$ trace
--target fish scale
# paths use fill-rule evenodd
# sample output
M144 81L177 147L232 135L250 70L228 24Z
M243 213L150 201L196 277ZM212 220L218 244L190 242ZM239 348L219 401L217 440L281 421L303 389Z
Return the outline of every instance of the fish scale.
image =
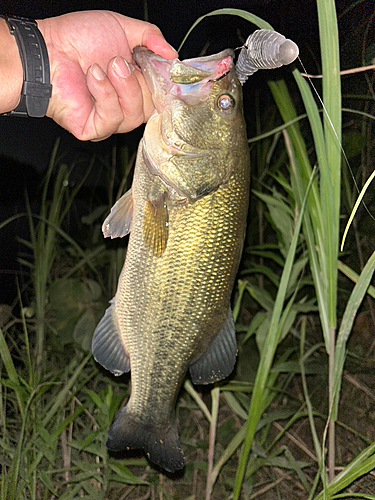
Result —
M116 374L131 370L131 397L109 431L108 447L114 450L142 448L151 461L171 472L183 467L184 459L178 436L175 408L178 393L188 368L194 383L208 384L228 376L233 368L236 356L235 332L230 305L230 298L242 250L246 221L249 191L249 156L242 110L241 90L232 65L228 65L229 50L220 54L198 59L202 69L190 69L187 75L178 75L183 82L194 81L194 96L185 83L165 96L165 102L154 103L161 114L166 109L171 117L160 121L157 114L151 117L139 147L131 192L118 201L103 225L105 235L113 237L126 235L121 226L121 209L125 215L124 226L131 229L126 259L112 304L96 329L93 341L93 352L96 360ZM171 63L141 48L135 55L155 99L162 95L153 74L167 73ZM233 94L234 109L232 115L224 115L218 107L218 98L229 93ZM200 77L202 81L201 96L197 91ZM221 68L229 68L228 73L220 75ZM205 64L213 69L204 72Z

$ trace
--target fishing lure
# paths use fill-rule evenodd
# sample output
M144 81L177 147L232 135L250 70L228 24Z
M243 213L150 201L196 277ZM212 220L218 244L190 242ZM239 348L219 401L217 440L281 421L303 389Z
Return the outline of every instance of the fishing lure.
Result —
M239 82L243 85L249 77L259 69L274 69L292 63L298 57L299 51L298 46L291 40L286 38L278 32L267 29L260 29L251 34L247 39L239 55L235 69Z

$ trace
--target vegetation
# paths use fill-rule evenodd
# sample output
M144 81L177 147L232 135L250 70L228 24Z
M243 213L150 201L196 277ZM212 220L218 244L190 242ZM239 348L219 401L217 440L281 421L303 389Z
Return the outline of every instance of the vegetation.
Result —
M202 391L187 380L178 402L181 439L188 459L184 474L169 477L153 469L141 455L109 456L105 446L107 431L128 392L129 376L115 379L93 362L90 350L91 335L111 296L124 258L126 241L103 244L98 236L102 219L112 203L114 167L109 166L108 207L101 204L82 221L81 228L86 237L79 240L69 232L68 216L80 194L81 184L71 189L69 183L73 168L60 163L57 144L44 182L39 213L18 214L29 219L30 239L23 241L27 253L20 258L31 279L30 287L21 290L13 306L0 307L0 440L1 500L50 499L217 499L374 499L375 435L373 428L375 394L371 387L374 382L374 288L370 285L375 267L375 254L368 233L374 230L374 196L366 193L362 219L354 218L343 251L339 252L341 234L358 197L357 184L364 185L373 169L374 139L374 92L363 95L361 109L343 108L351 118L342 125L342 99L351 104L357 96L341 94L337 24L334 0L317 0L319 19L323 83L321 102L311 84L295 67L292 73L301 98L289 95L292 83L281 80L268 81L275 105L265 111L268 118L266 127L258 114L258 135L250 140L253 171L253 196L250 210L248 235L233 304L239 344L239 359L233 379ZM240 16L261 28L271 27L264 21L238 9L222 9L209 15L227 14ZM124 161L122 192L132 162ZM14 217L0 225L12 224Z

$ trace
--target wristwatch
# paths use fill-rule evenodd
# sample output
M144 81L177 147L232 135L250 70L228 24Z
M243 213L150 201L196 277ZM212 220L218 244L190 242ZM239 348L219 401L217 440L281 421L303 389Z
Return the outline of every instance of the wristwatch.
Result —
M15 38L18 46L23 68L23 76L24 80L21 93L20 101L15 110L2 114L8 116L18 116L41 117L45 116L52 91L52 86L50 83L50 72L48 54L44 39L38 28L35 20L19 17L0 15L6 22L10 32Z

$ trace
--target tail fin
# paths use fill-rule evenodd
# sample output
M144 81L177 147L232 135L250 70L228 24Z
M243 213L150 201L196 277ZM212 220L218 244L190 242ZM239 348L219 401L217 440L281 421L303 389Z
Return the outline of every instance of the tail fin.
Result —
M175 472L184 467L184 455L178 437L177 423L173 423L165 427L156 427L152 422L142 422L138 418L127 411L126 406L119 414L109 431L108 436L107 446L110 450L115 451L134 449L143 449L147 457L154 463L169 472Z

